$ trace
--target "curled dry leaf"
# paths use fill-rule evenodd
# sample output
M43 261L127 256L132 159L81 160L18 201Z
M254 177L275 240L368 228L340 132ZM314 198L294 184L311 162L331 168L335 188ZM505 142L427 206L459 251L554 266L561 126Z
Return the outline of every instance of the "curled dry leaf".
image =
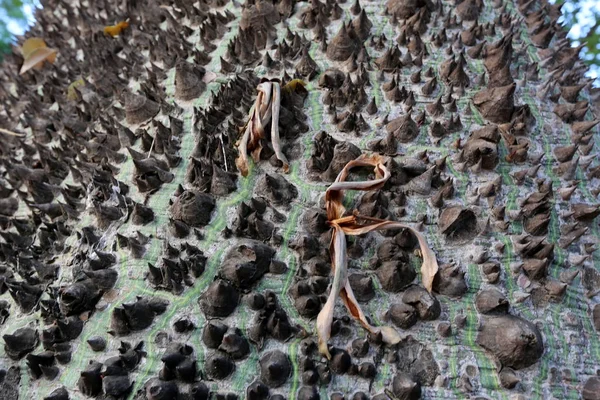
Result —
M289 171L289 164L286 158L281 149L281 146L279 142L279 124L278 124L280 112L281 89L278 83L273 84L272 105L272 110L271 108L272 118L271 131L272 143L277 159L283 161L283 168L286 173Z
M129 27L129 22L127 21L121 21L115 25L109 26L104 27L104 33L112 37L119 36L123 31L124 30Z
M368 157L362 156L355 160L348 162L338 175L334 183L326 190L326 207L328 220L331 221L342 218L345 210L342 204L344 190L356 190L367 191L376 190L382 187L391 175L389 171L383 164L383 157L376 155ZM372 181L346 182L345 181L351 169L360 166L366 167L373 166L376 175L376 179Z
M347 266L346 235L359 235L378 230L404 228L409 230L417 237L423 259L421 270L423 282L426 289L431 292L434 278L438 270L438 264L434 253L428 246L425 239L418 231L407 225L397 222L357 216L353 215L344 217L345 209L342 205L344 190L356 190L367 191L380 189L390 177L390 173L383 163L383 157L377 155L361 157L348 163L338 175L335 181L328 189L326 193L326 206L328 221L333 230L330 247L331 261L334 278L329 296L317 319L318 344L320 353L324 354L327 358L331 357L326 344L330 338L335 302L339 295L352 316L367 330L373 334L380 334L384 343L395 344L401 340L399 333L391 327L376 327L369 324L354 295L347 276ZM374 167L375 179L370 181L350 182L345 181L352 168L361 166ZM358 224L359 218L368 222L364 224Z
M382 220L372 218L360 217L374 222L365 225L349 226L345 227L344 230L347 234L354 235L360 235L372 231L390 229L408 229L417 238L420 248L421 255L423 259L421 270L423 285L431 293L434 278L439 269L435 254L429 247L423 235L419 232L410 226L399 222Z
M250 111L249 118L243 129L243 134L237 144L239 155L235 162L243 177L248 175L248 163L247 154L249 150L255 163L259 161L262 148L260 140L264 138L265 129L270 124L270 128L271 142L276 156L283 164L283 169L286 174L289 170L289 163L286 156L282 153L279 135L279 119L281 107L281 84L277 81L264 81L257 86L258 94L254 104ZM286 91L295 91L304 90L304 83L299 80L293 80L282 88Z
M26 40L22 45L21 50L24 61L20 71L21 75L33 68L40 69L46 60L50 63L54 63L56 58L57 52L55 49L48 48L43 39L34 37Z

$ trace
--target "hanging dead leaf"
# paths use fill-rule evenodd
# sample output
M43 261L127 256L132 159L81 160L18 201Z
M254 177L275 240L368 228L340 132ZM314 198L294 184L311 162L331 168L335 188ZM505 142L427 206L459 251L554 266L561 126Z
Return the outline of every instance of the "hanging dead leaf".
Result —
M271 139L274 151L276 156L278 160L282 161L283 165L283 171L288 174L289 171L289 163L286 157L282 152L280 143L279 138L279 126L280 104L281 96L280 87L279 83L274 83L273 88L271 113L272 113L271 135Z
M19 74L22 75L33 68L40 69L46 60L50 63L54 63L56 58L57 52L55 49L48 48L43 39L39 38L29 38L22 44L21 50L24 61Z
M346 307L354 318L360 322L363 327L372 334L375 335L381 334L383 343L391 345L399 343L402 339L401 335L392 327L388 326L377 327L369 324L353 293L349 280L346 280L345 285L340 294L341 297Z
M236 165L243 176L247 176L248 172L248 166L247 153L249 150L255 163L259 161L262 149L261 140L265 138L265 129L270 122L271 143L276 156L283 164L282 168L286 173L289 172L289 163L286 158L281 149L279 134L279 120L281 105L281 86L279 82L275 81L264 81L257 86L258 94L254 104L250 111L248 121L243 129L243 134L237 145L239 154L236 160Z
M129 22L127 21L121 21L115 25L109 26L104 27L104 33L112 37L119 36L123 31L124 30L129 27Z
M423 235L415 229L408 225L399 222L382 220L374 218L360 217L361 218L373 221L372 223L366 225L346 226L342 228L347 235L359 235L377 230L394 229L407 229L417 238L420 248L420 252L423 259L421 270L423 285L429 292L431 292L434 278L438 271L439 267L435 255L428 245Z
M339 294L344 287L347 280L347 262L346 241L344 233L338 225L334 223L333 228L333 233L330 246L331 261L334 278L328 298L317 318L318 345L320 353L325 355L329 359L331 356L328 350L327 345L331 332L331 326L333 319L333 313L335 306L335 302Z
M371 156L363 156L346 164L326 193L326 206L328 221L333 230L330 247L331 265L334 275L332 286L327 300L317 318L317 327L319 352L328 358L332 357L326 346L331 334L331 327L336 298L340 296L352 316L369 332L376 335L380 334L384 343L396 345L402 338L396 330L390 327L376 327L370 324L359 305L354 295L347 276L347 252L345 235L359 235L378 230L403 228L407 229L416 236L420 246L420 252L423 258L423 262L421 267L423 283L426 289L431 292L434 278L438 270L438 264L434 253L428 246L424 237L413 228L402 223L353 215L344 217L343 195L345 190L352 190L369 191L381 188L391 176L389 170L385 167L383 157L376 155ZM370 181L349 182L345 181L352 168L361 166L374 167L375 179ZM358 224L359 219L366 220L367 224Z
M239 154L235 161L236 165L242 176L247 177L249 169L248 164L247 154L248 146L248 142L250 138L252 129L252 120L250 120L244 129L244 132L237 145Z
M387 169L383 164L383 157L378 155L366 156L363 155L357 159L349 162L338 175L335 181L326 191L326 205L328 220L331 221L341 218L345 211L345 209L342 204L344 190L358 190L365 191L376 190L383 186L391 175ZM372 166L376 175L376 179L372 181L344 182L352 168L361 166L366 167Z

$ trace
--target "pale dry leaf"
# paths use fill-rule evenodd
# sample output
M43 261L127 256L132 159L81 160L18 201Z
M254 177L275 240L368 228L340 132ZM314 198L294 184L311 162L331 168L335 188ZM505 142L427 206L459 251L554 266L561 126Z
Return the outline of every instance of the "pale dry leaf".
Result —
M330 247L331 263L334 275L330 293L326 302L317 317L317 322L318 342L319 352L324 355L329 359L331 358L327 345L331 332L331 326L333 319L333 314L335 306L335 302L347 279L347 262L346 241L345 236L340 227L334 224L332 237Z
M242 175L242 176L246 177L248 174L248 169L247 148L251 130L252 130L252 121L250 121L245 128L244 133L238 144L239 155L235 162L237 167Z
M10 136L21 137L25 137L26 135L21 133L13 132L13 131L2 128L0 128L0 133L2 133L6 134Z
M335 181L326 191L326 202L327 216L329 221L341 218L345 211L345 209L342 204L344 190L359 190L363 191L376 190L383 186L390 176L390 172L383 164L383 158L377 155L367 156L363 155L357 159L349 162L338 175ZM351 169L360 166L366 167L373 166L376 174L376 179L372 181L346 182L345 181Z
M39 38L30 38L23 43L21 50L24 60L24 61L19 73L22 75L33 68L38 69L42 67L45 62L54 63L56 58L57 52L55 49L48 48L43 39Z
M267 110L271 108L271 103L273 83L271 82L264 82L258 85L259 95L263 95L260 102L260 113L265 116Z
M331 357L327 347L327 343L330 337L333 318L333 314L336 300L339 295L352 316L368 331L373 334L381 333L383 342L392 345L397 343L402 339L396 330L390 327L377 327L373 326L367 321L366 317L354 295L347 277L347 244L343 228L333 222L332 226L334 230L330 247L331 260L334 273L334 278L328 298L317 318L318 347L321 354L325 355L328 359Z
M264 124L267 122L262 119L264 114L262 111L263 107L263 103L265 100L265 88L262 83L259 87L259 92L255 101L254 108L252 115L254 122L254 131L250 134L252 134L252 142L254 142L260 137L264 137Z
M286 174L289 170L289 163L286 157L283 153L281 149L279 134L279 124L280 104L281 94L280 89L280 85L277 83L273 85L272 117L271 128L271 139L274 151L277 158L279 160L283 163L283 169Z
M281 149L279 134L279 121L281 94L281 87L279 82L269 81L260 83L257 87L258 93L254 105L249 114L249 120L243 135L238 144L238 151L241 153L236 161L236 165L244 177L248 173L247 158L245 152L250 151L255 162L259 161L262 148L260 140L264 138L265 129L270 122L271 129L271 140L276 157L282 162L284 172L289 172L289 163ZM251 129L248 131L247 127L251 125Z
M382 334L382 341L387 344L392 345L399 343L402 339L399 333L393 328L389 326L376 327L368 323L368 322L353 293L352 289L348 280L346 280L345 285L340 294L340 295L351 315L360 322L363 327L373 335Z
M262 121L260 115L260 113L255 110L259 107L255 107L253 118L252 128L250 132L250 141L248 145L248 150L250 150L253 159L255 163L258 163L260 159L260 154L262 150L262 145L260 139L264 138L264 131L262 125ZM257 100L257 106L259 102Z

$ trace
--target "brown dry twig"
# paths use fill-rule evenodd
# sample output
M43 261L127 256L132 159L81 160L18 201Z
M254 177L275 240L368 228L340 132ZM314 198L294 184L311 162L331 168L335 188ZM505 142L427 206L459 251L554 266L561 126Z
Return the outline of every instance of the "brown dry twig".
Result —
M254 161L258 162L262 148L261 139L265 139L265 128L270 124L271 142L276 156L283 164L283 169L286 174L289 170L289 164L287 159L281 149L279 134L279 119L281 104L281 84L277 81L264 81L257 86L258 94L254 104L250 111L249 118L243 129L243 134L237 145L239 154L236 160L236 165L244 177L248 175L248 163L247 154L249 150Z
M335 301L339 295L352 316L359 321L363 327L373 334L381 334L384 343L395 344L402 339L394 328L388 326L376 327L369 324L357 301L347 278L347 266L346 235L359 235L378 230L404 228L409 230L417 237L423 259L421 270L423 282L426 289L431 292L434 277L438 270L438 264L434 253L428 246L424 237L413 228L403 223L359 216L356 214L344 217L345 209L342 203L345 190L354 190L367 191L380 189L390 177L390 173L383 163L383 157L376 155L361 157L348 163L338 175L335 181L328 189L326 193L326 206L328 222L333 230L330 248L331 261L334 278L329 296L323 308L317 318L317 326L319 351L329 358L331 357L327 347L327 343L330 337ZM373 167L376 178L370 181L349 182L345 181L352 167ZM365 220L366 224L359 224L357 220Z

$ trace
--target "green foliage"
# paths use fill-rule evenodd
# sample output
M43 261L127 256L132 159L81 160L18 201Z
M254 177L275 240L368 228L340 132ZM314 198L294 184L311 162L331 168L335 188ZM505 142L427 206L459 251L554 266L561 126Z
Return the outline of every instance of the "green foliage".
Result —
M1 55L6 53L10 48L10 44L9 44L12 36L10 32L8 30L5 23L1 22L0 23L0 57L2 56Z

